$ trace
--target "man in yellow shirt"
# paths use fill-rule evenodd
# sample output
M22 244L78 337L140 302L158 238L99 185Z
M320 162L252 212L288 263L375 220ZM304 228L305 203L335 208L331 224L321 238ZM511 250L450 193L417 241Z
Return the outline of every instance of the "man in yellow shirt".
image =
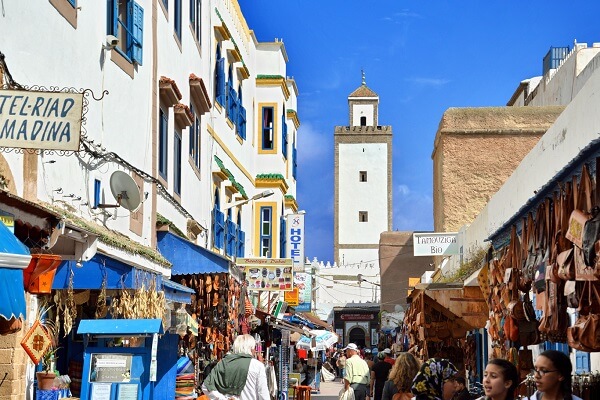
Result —
M368 397L370 378L370 371L366 362L358 355L359 351L357 345L353 343L349 343L344 349L347 358L346 362L344 378L344 386L346 390L351 386L354 391L355 400L364 400Z

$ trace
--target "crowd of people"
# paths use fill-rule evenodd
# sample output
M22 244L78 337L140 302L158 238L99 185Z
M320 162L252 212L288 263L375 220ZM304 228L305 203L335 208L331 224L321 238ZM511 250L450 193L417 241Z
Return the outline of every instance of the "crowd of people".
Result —
M361 351L355 344L351 343L335 356L339 374L343 381L345 390L352 389L354 400L473 400L472 396L468 389L465 378L448 359L434 358L421 362L409 353L399 353L394 359L389 348L377 353L373 362L372 352ZM535 384L536 390L527 400L582 400L572 393L572 365L569 356L559 351L547 350L538 356L530 375ZM519 398L517 390L520 383L518 370L514 364L504 359L492 359L488 363L484 373L482 382L484 394L476 400L515 400Z
M354 400L472 400L464 378L449 360L440 358L432 358L422 362L409 353L398 353L394 359L388 348L376 354L376 361L360 350L356 344L351 343L334 355L328 363L337 367L339 375L343 380L343 393L351 389ZM213 369L203 383L202 390L210 400L272 400L267 388L267 377L264 364L258 360L255 350L256 343L251 335L239 335L234 343L232 352L226 355ZM570 357L563 353L552 349L540 354L536 359L531 373L537 389L528 400L582 400L573 394L571 378L572 368ZM504 359L492 359L487 363L482 382L485 395L476 400L517 400L517 387L520 383L518 371L514 364Z

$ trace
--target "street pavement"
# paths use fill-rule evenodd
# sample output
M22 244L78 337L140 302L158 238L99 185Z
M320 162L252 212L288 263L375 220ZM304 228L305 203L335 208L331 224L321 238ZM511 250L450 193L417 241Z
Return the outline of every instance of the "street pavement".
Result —
M311 399L326 400L337 400L339 396L339 393L343 386L342 380L340 378L336 378L334 381L328 382L320 382L320 394L313 391L311 395Z

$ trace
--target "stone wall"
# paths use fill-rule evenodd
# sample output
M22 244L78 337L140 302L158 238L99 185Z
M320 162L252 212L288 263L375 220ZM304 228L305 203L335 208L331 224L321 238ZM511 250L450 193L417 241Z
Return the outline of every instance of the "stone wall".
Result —
M381 233L380 238L379 246L381 294L381 311L394 312L395 305L401 305L405 310L406 308L409 286L409 278L420 278L426 270L432 270L432 257L415 257L413 247L413 232L406 232L392 231Z
M29 358L20 344L26 332L24 321L22 330L14 334L5 335L0 337L0 399L7 400L22 400L26 398L25 392L26 390L26 370Z
M434 231L439 232L450 232L457 231L464 225L471 223L492 196L497 191L561 113L564 107L501 107L450 109L444 114L437 133L432 156L434 177L433 181L434 211Z

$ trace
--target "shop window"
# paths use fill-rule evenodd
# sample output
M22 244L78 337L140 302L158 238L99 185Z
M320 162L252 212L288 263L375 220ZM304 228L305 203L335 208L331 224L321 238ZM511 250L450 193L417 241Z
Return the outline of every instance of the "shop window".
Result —
M271 257L272 239L272 207L265 206L260 208L260 256L269 258Z
M144 13L143 9L139 4L132 0L108 0L108 34L114 36L118 39L118 43L115 49L130 62L142 65L143 49L143 27Z
M366 211L359 211L359 222L368 222L368 212Z

